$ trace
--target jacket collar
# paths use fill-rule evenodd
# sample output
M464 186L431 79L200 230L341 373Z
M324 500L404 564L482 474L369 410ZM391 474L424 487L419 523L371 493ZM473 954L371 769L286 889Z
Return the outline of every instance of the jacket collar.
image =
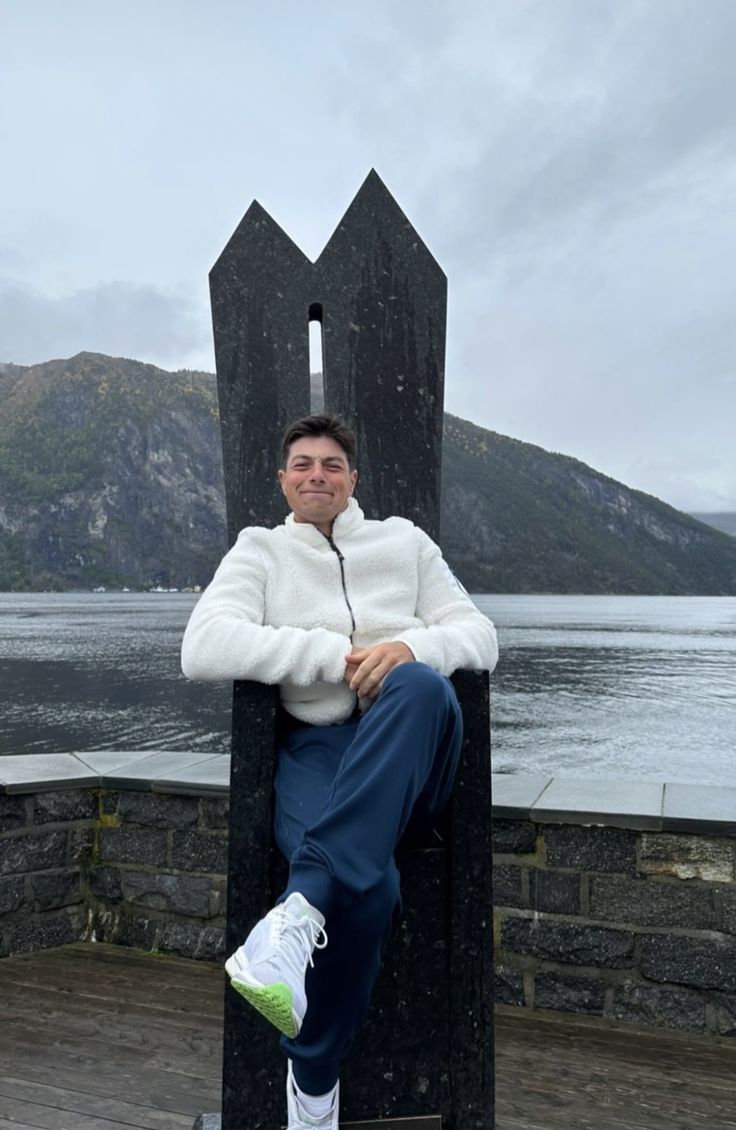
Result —
M337 515L333 523L333 539L339 543L340 538L356 531L361 527L364 521L364 514L355 498L351 496L348 501L348 506ZM325 544L326 540L323 534L312 524L296 522L292 511L286 518L284 524L288 534L307 544L318 546Z

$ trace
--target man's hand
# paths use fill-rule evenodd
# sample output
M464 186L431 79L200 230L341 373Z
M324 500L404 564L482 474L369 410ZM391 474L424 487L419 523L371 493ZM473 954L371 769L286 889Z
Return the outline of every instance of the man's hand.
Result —
M346 656L347 666L344 678L351 688L361 697L373 698L379 693L384 679L393 668L401 664L415 660L413 653L404 643L393 641L362 648L355 648Z

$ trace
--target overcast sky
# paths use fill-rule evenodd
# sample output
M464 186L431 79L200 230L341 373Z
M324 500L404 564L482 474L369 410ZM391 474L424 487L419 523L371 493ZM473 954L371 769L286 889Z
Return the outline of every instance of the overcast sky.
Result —
M257 198L310 258L316 258L370 168L374 166L449 276L446 408L493 430L560 451L685 510L736 510L736 0L269 0L0 0L0 360L28 364L92 349L167 366L214 369L206 274L253 198Z

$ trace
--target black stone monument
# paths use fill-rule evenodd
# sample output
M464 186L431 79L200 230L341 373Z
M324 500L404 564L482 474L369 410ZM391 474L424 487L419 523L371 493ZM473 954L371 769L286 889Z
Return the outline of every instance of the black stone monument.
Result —
M280 437L291 420L310 412L309 321L322 323L324 410L340 414L357 432L359 480L356 495L369 518L403 514L438 539L442 436L446 277L376 173L371 171L316 263L311 263L256 201L252 204L210 274L230 543L244 525L274 525L284 520L284 503L276 478ZM398 854L404 912L387 949L369 1017L358 1036L341 1076L341 1124L397 1130L492 1130L494 1117L490 731L488 673L461 671L452 676L464 711L465 739L462 761L450 809L427 843L402 846ZM277 689L245 681L234 686L227 940L228 953L237 947L284 887L285 869L270 834ZM222 1130L274 1130L285 1123L285 1065L274 1029L226 986ZM194 1124L204 1130L221 1125L217 1116L205 1115Z

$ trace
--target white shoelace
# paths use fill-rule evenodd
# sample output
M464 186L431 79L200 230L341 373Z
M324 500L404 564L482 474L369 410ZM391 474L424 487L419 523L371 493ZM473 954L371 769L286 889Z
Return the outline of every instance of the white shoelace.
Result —
M313 966L312 953L314 949L325 949L328 939L324 928L315 920L307 916L298 919L284 909L284 905L278 905L271 913L270 941L279 946L283 952L286 963L298 977L303 973L307 965Z

